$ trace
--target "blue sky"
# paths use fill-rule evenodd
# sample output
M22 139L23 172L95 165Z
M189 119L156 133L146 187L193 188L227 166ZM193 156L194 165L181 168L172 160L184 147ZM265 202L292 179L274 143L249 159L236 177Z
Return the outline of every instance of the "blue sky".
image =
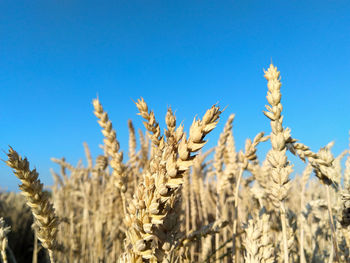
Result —
M171 105L180 121L189 127L195 114L201 115L213 104L217 102L222 106L228 106L216 131L209 135L209 146L214 146L229 114L236 113L234 132L238 148L242 147L245 139L261 131L270 132L269 122L262 112L266 103L266 82L263 76L263 68L267 68L272 60L281 72L284 113L284 125L292 128L292 135L316 151L330 141L335 140L334 152L338 154L348 146L348 133L350 126L350 3L346 1L168 1L80 1L76 0L44 1L0 1L0 121L1 125L0 148L6 152L9 144L20 153L28 157L32 166L37 168L44 183L51 184L50 166L58 171L58 166L50 161L50 157L64 157L73 164L84 157L83 142L88 142L94 156L101 153L98 146L102 141L102 136L94 115L91 101L98 95L104 107L109 113L122 147L126 152L128 135L127 120L131 118L138 129L143 125L132 100L144 97L163 127L167 106ZM4 164L0 164L0 185L1 189L16 190L18 181ZM297 161L295 170L299 171L302 166ZM261 154L270 146L262 146ZM6 159L5 153L1 153L0 159Z

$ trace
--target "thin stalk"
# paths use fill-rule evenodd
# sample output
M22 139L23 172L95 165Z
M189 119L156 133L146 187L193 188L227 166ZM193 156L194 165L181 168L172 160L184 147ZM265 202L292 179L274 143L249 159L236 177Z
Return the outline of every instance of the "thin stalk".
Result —
M330 187L327 183L326 187L327 191L327 199L329 218L330 224L332 232L332 237L334 252L334 258L335 262L339 262L339 255L338 250L337 237L335 228L333 219L333 215L331 205L330 195L330 191L329 189Z
M280 203L280 216L282 227L283 242L284 254L284 263L288 263L289 262L288 249L287 230L287 224L286 211L284 206L284 202L282 200Z
M239 172L236 184L234 199L234 212L233 231L233 246L232 250L233 254L234 262L237 262L237 258L238 256L236 252L237 252L236 246L237 240L236 241L237 235L237 231L238 213L238 196L241 178L243 173L243 168L241 167L239 171Z
M306 263L304 251L304 219L302 213L304 208L305 190L305 185L303 182L301 194L300 209L300 246L299 245L300 253L300 263Z
M225 241L225 242L221 244L219 248L218 248L219 250L225 247L226 245L227 244L233 240L233 238L231 238ZM209 255L205 260L204 262L203 260L203 263L210 262L211 257L213 257L215 255L216 251L215 251ZM241 234L244 232L240 233Z
M50 263L55 263L54 254L53 256L53 251L51 250L49 250L49 253Z
M218 172L217 174L217 176L216 181L217 179L216 188L217 195L216 206L216 220L219 221L217 220L221 219L221 213L222 205L221 207L220 183L221 175L220 177ZM220 233L216 233L215 236L215 248L216 254L215 258L219 258L220 256L220 252L218 248L220 247Z
M37 263L38 246L37 235L37 231L38 230L34 229L34 245L32 259L32 263Z
M334 261L333 262L334 254L334 247L332 244L331 251L330 255L328 259L328 263L333 263Z

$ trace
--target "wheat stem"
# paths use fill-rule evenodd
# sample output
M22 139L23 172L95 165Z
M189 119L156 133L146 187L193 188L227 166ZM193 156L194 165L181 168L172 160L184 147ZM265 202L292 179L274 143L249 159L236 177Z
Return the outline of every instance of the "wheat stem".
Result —
M327 183L326 187L327 197L327 204L329 216L329 220L331 228L332 234L332 238L334 253L334 260L337 262L339 262L339 254L338 249L337 236L334 223L332 209L331 205L330 192L330 187Z
M288 263L289 262L288 249L287 229L287 221L285 207L283 200L282 202L281 200L280 205L280 216L282 227L283 240L284 256L284 263Z
M237 262L238 253L237 252L237 233L238 215L238 198L240 183L242 176L243 172L243 168L241 167L239 170L239 171L236 184L234 196L234 211L233 230L233 238L232 236L233 243L233 248L232 248L234 260L236 260L233 262Z

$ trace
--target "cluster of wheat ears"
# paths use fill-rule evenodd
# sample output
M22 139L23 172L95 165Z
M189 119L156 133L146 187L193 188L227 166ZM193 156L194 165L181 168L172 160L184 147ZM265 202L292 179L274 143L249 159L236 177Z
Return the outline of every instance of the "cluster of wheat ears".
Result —
M261 132L252 140L247 138L244 150L236 151L232 128L234 115L229 116L215 148L205 152L201 151L209 134L217 125L222 111L216 104L207 110L201 119L195 118L187 135L182 124L178 126L174 112L169 107L165 117L166 128L163 133L153 112L142 98L136 102L139 114L144 120L145 132L139 131L137 137L133 124L129 120L129 139L128 160L124 161L116 133L108 116L97 98L93 102L94 112L102 129L104 154L92 159L88 146L84 143L88 166L70 164L64 159L51 159L60 166L60 174L52 171L55 182L51 194L44 191L35 169L31 171L28 161L11 148L8 150L6 163L21 181L20 189L33 214L35 238L35 245L46 249L49 262L255 262L349 262L350 236L350 158L348 149L335 158L331 152L332 142L315 152L291 136L291 129L283 127L280 72L271 64L264 76L267 81L267 105L264 113L271 124L271 132L268 136ZM7 236L10 230L2 218L0 224L0 249L3 262L15 262ZM305 169L301 176L291 178L292 166L287 156L288 151L305 162ZM259 143L271 142L271 148L260 163L256 153ZM344 172L342 171L341 160L347 156ZM309 179L313 171L317 179ZM37 262L34 254L32 262Z

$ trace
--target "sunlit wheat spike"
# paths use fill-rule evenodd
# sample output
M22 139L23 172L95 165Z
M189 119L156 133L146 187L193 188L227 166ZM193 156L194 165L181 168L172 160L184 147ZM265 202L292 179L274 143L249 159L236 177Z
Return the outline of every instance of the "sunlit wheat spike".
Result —
M29 170L29 163L26 158L22 159L10 146L9 152L7 153L8 159L5 163L13 169L14 174L22 181L20 188L27 201L27 205L31 208L34 218L36 227L38 228L37 235L42 244L49 252L51 262L54 262L54 257L53 252L57 245L56 240L58 224L58 218L46 192L43 191L43 185L38 178L38 174L36 170Z

